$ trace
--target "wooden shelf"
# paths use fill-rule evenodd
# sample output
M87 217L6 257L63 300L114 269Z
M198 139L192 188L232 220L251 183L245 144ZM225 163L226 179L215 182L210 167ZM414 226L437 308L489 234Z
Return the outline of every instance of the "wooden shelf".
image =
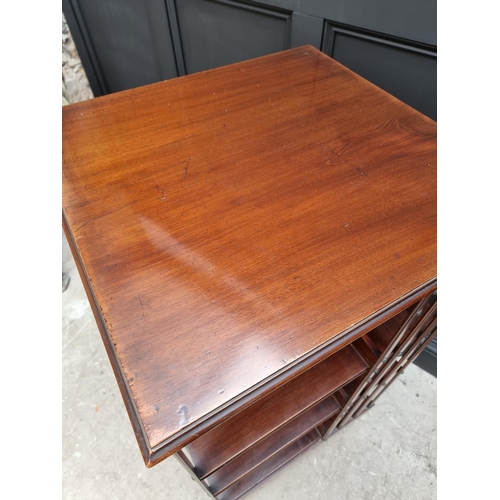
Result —
M402 311L398 314L368 333L367 335L369 338L380 352L384 352L394 336L408 317L410 313L409 309L407 309Z
M335 392L333 395L339 403L342 409L344 408L350 398L365 376L365 374L362 374Z
M361 383L365 377L365 374L361 374L361 375L354 379L349 383L344 386L335 392L333 395L343 410L347 404L355 391ZM338 416L338 414L334 414L326 419L318 426L318 430L323 437Z
M352 344L365 361L371 367L376 363L380 356L382 351L373 343L368 335L364 335L356 340Z
M415 304L402 311L367 334L363 337L368 339L369 343L371 341L378 351L384 352L387 347L413 310L413 309L417 305ZM412 325L414 325L428 312L435 300L435 296L431 294L423 305L422 310L422 314L413 318ZM398 344L398 348L403 343L413 328L409 328L406 334L402 338ZM432 320L431 316L427 321L421 324L421 328L425 328ZM356 348L360 347L355 342Z
M330 396L297 417L261 441L237 458L218 470L206 479L213 494L217 495L270 458L281 451L295 441L301 438L323 422L340 412L341 406L334 396Z
M185 448L191 459L197 475L201 480L205 478L255 445L260 441L323 399L367 370L368 366L351 344L295 378L228 420L203 435Z
M220 500L236 500L253 487L275 472L313 444L320 439L320 433L315 429L310 432L301 438L271 457L263 463L251 471L219 495L215 497Z

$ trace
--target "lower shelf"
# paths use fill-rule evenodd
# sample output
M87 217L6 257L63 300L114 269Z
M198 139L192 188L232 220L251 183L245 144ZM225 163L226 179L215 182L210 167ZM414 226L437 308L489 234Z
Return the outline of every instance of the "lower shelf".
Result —
M410 310L404 310L397 315L390 319L367 334L367 336L380 352L384 352L396 333L398 331L410 314Z
M341 407L337 400L332 395L303 413L251 448L246 452L211 475L207 479L211 492L216 496L254 470L281 452L291 444L309 433L322 422L334 416L340 411Z
M278 470L312 445L320 439L320 433L315 429L294 442L255 468L220 494L215 497L220 500L236 500L249 490L258 484L270 475Z

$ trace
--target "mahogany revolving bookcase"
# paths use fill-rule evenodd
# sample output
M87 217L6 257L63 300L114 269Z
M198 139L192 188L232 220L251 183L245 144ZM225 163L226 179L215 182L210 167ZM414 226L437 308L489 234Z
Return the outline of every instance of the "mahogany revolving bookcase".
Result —
M146 465L150 467L175 454L209 495L225 500L238 498L321 438L329 437L372 406L408 363L412 362L436 334L436 123L308 45L244 62L63 107L63 224Z

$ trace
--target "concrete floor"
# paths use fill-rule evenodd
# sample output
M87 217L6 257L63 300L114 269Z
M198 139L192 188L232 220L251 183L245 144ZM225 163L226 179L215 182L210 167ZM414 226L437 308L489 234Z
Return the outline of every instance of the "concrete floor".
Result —
M112 499L125 500L170 499L191 500L209 498L172 456L150 470L145 467L82 284L63 234L63 270L70 275L70 285L62 295L63 423L63 455L62 466L64 499ZM249 500L279 499L300 500L314 499L391 500L431 500L436 498L436 379L412 364L377 402L373 408L325 442L321 441L244 497Z

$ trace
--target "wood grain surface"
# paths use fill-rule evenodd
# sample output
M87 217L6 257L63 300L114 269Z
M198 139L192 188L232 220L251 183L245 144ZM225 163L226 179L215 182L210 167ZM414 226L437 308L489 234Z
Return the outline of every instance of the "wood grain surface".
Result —
M353 326L436 278L436 123L366 81L310 46L306 46L248 61L63 107L63 220L72 247L117 374L147 465L154 451L164 447L163 458L175 451L169 443L196 432L197 424L294 365Z

